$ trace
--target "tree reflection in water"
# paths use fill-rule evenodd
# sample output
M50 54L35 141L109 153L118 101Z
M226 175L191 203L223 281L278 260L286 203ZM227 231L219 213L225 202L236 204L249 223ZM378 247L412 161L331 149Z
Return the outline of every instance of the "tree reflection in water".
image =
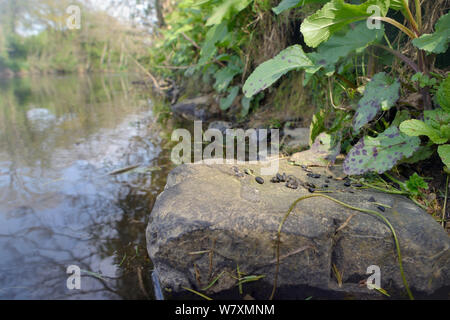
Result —
M154 298L149 275L152 267L145 248L145 228L150 210L157 194L162 190L170 167L168 150L161 149L162 140L148 101L132 87L128 78L115 76L103 76L90 78L65 77L49 79L18 79L0 83L0 214L0 299L121 299ZM67 290L66 285L68 265L78 265L82 270L81 290ZM160 167L154 171L140 170L113 176L107 172L139 163L144 167Z

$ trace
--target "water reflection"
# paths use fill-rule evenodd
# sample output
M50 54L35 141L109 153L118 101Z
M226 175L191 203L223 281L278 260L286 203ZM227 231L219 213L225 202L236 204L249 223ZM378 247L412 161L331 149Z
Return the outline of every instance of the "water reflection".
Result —
M168 151L160 148L163 142L148 99L130 85L132 78L119 76L76 77L75 76L44 79L16 79L0 82L0 299L84 299L88 298L115 299L152 298L149 273L152 267L145 250L145 227L149 211L157 194L162 190L169 169ZM71 291L66 288L67 265L78 265L83 271L80 291ZM107 175L113 170L141 163L140 169L117 175Z

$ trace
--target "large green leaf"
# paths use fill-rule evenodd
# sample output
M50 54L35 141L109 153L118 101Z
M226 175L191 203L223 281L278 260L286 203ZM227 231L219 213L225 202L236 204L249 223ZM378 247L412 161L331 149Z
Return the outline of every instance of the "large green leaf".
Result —
M446 76L448 77L441 83L437 92L436 95L437 100L439 104L446 112L450 112L450 76Z
M449 144L445 144L438 147L438 153L441 158L442 162L448 167L446 168L450 168L450 146Z
M287 48L282 51L275 57L259 65L247 79L243 87L244 96L250 97L265 89L278 80L281 76L290 71L312 66L313 64L298 44Z
M286 10L296 7L300 7L308 4L315 3L322 3L322 4L327 2L330 0L282 0L276 7L272 8L273 12L278 15Z
M316 47L323 42L329 39L331 35L345 27L350 23L366 19L372 15L372 13L367 11L370 6L375 5L379 7L381 16L385 16L389 8L389 0L370 0L358 5L349 4L344 2L344 0L332 0L315 13L304 20L301 26L301 30L306 44L311 47Z
M368 29L365 23L358 23L354 29L350 29L347 33L343 34L339 33L334 34L329 40L323 43L318 47L317 52L310 53L308 56L316 65L312 68L307 68L306 72L313 74L321 67L325 68L327 75L334 73L335 65L339 60L339 59L347 56L352 52L358 53L362 51L370 44L382 38L384 33L384 27L374 30Z
M206 23L206 26L216 25L221 23L225 19L230 18L234 14L239 12L246 8L253 0L223 0L214 10L212 14Z
M391 126L375 138L366 136L359 141L349 152L343 164L344 172L350 175L359 175L370 171L375 172L382 173L392 168L397 163L404 158L410 157L413 153L419 149L420 141L419 137L410 137L401 133L396 126Z
M400 82L391 79L383 72L374 75L372 79L366 86L364 93L364 95L358 103L356 112L353 121L353 129L357 132L366 124L375 118L375 117L380 110L387 110L394 106L399 97Z
M447 138L441 136L440 131L434 128L428 124L419 120L414 119L410 120L406 120L400 124L400 131L410 136L422 136L420 135L428 136L433 143L437 144L441 144L447 142Z
M424 110L424 121L416 120L415 119L404 121L400 124L400 130L404 133L410 136L422 136L420 135L428 136L431 141L436 144L442 144L446 142L450 139L450 113L447 112L441 109L437 109L433 110Z
M446 15L441 16L435 26L435 32L432 34L425 34L420 37L415 39L412 41L413 45L420 49L427 51L429 53L443 53L447 51L449 40L450 42L450 13L444 14Z

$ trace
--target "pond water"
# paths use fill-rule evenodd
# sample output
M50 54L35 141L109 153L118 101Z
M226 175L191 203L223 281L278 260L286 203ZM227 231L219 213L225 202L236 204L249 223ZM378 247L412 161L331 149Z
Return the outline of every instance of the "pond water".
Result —
M168 159L168 151L163 148L164 138L153 114L152 99L132 85L133 76L101 75L86 77L70 76L0 80L0 299L122 299L153 298L150 274L152 267L147 255L145 244L145 228L154 199L162 190L171 165ZM81 290L69 290L66 284L69 276L66 272L69 265L77 265L81 270ZM107 174L116 170L135 165L141 165L134 170L115 175Z

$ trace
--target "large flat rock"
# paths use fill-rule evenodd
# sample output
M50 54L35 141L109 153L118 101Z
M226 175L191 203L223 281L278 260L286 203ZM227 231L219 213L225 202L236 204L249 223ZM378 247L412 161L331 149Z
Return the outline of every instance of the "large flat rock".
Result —
M230 274L234 274L237 266L248 275L265 275L262 279L250 284L252 297L268 298L274 277L276 265L276 232L283 217L294 200L303 195L310 194L306 188L289 189L284 183L272 183L266 175L264 184L258 184L253 176L241 173L246 168L254 169L256 176L259 172L258 166L247 164L238 166L240 174L230 165L191 164L179 166L170 173L165 190L159 195L152 211L147 231L147 244L150 257L159 276L162 289L176 294L184 291L183 287L199 290L207 286L214 277L225 270L225 275L205 293L237 292L236 282ZM379 266L381 271L381 287L395 297L406 297L391 231L382 220L372 215L349 209L325 198L314 197L300 202L287 219L282 230L277 298L301 299L313 294L318 297L339 297L374 298L383 297L378 291L368 289L360 283L368 278L367 268L372 265ZM447 298L450 284L450 240L446 232L426 213L405 197L345 186L343 181L335 179L339 174L338 170L331 173L324 168L313 168L314 173L322 174L320 178L309 177L305 171L282 160L278 172L296 176L302 183L310 182L320 187L329 174L334 175L328 184L328 189L336 192L326 194L354 206L375 210L383 214L393 225L399 239L406 277L414 293L420 298L438 292ZM338 286L333 265L342 276L342 286ZM386 208L382 213L373 202L372 197Z

